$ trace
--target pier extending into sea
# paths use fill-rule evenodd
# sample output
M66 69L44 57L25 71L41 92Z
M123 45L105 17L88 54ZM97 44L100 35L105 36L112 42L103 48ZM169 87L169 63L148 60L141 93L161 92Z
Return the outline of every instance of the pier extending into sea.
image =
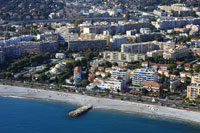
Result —
M77 117L87 112L91 109L92 109L93 106L91 105L87 105L83 106L75 110L68 113L68 116L73 117Z

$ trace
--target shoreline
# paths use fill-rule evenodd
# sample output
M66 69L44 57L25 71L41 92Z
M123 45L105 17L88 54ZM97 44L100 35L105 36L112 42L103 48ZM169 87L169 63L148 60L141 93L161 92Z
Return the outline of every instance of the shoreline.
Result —
M178 109L156 105L149 104L145 103L140 103L127 101L123 101L115 99L103 98L84 95L55 91L51 90L47 90L30 88L5 85L0 85L0 96L6 97L27 98L35 99L44 100L54 101L67 103L80 106L84 105L89 104L93 105L93 108L99 110L110 110L123 112L127 113L138 114L150 115L154 116L163 117L174 119L181 120L188 122L193 122L199 124L200 124L200 112L184 110L182 109Z

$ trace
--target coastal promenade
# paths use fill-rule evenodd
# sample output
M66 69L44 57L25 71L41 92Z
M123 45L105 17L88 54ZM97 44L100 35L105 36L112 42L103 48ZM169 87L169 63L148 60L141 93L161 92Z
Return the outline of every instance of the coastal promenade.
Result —
M127 101L116 100L112 99L95 97L77 94L69 93L54 91L38 89L20 87L4 85L0 85L0 96L13 96L31 98L41 99L46 100L50 100L69 103L78 105L83 106L83 105L92 104L94 109L104 109L121 111L131 113L139 113L153 115L172 118L177 119L199 123L200 123L200 112L178 109L167 107L142 103L131 102Z

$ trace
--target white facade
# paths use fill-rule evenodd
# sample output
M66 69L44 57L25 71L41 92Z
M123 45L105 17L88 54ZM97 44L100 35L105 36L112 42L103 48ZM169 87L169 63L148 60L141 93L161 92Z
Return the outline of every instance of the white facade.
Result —
M150 57L159 56L157 55L162 56L163 55L163 51L161 50L156 50L148 52L147 53L147 57Z
M125 36L113 36L113 37L110 42L112 42L110 44L110 48L115 50L121 48L121 45L125 43L126 43L127 40Z
M120 91L126 89L126 81L124 80L119 80L112 78L106 81L102 82L100 82L95 84L93 83L89 84L86 88L88 89L92 89L96 87L100 88L101 89L108 89L114 91L118 91L118 90Z
M170 88L171 92L174 92L175 89L179 89L177 87L181 84L181 80L178 78L171 78L170 81Z
M182 46L184 47L181 46L179 47L178 47L174 49L170 49L169 51L165 51L163 54L163 58L166 59L171 59L169 58L174 59L176 59L174 60L186 57L190 55L191 51L189 48Z
M84 35L85 34L89 34L91 32L89 27L84 27L83 30Z
M159 29L165 30L168 29L178 28L183 27L189 24L193 24L198 25L200 24L200 18L161 18L163 19L158 19L155 25L156 28Z
M55 75L59 74L60 73L65 70L66 66L65 67L65 62L61 62L61 63L55 65L55 67L51 68L50 72L49 70L50 74Z
M158 76L157 72L153 71L155 70L147 69L136 69L132 71L134 72L133 73L131 77L132 79L132 84L135 85L142 85L144 81L148 81L157 82L158 80Z
M150 34L151 33L151 29L149 28L140 28L140 33L143 34Z
M108 51L104 51L106 52L103 52L103 58L106 60L113 62L121 63L126 62L133 62L141 60L146 60L146 55L144 54L139 54L135 53L137 54L124 52Z
M23 41L29 41L35 36L31 35L22 35L24 36L14 37L7 40L0 41L0 46L16 45L20 42Z
M121 52L125 52L136 53L145 53L149 51L152 51L158 49L158 45L157 47L156 42L143 42L145 43L140 43L126 44L122 44L121 47Z
M67 56L63 53L56 53L55 57L58 59L65 59L66 57Z
M120 78L126 81L130 80L129 79L129 73L125 68L113 67L112 68L111 72L110 70L111 76L112 78L119 79Z
M120 91L126 89L126 81L125 80L121 80L111 79L107 81L106 82L108 86L108 89L115 91L120 90Z
M130 30L126 31L126 35L128 36L132 36L136 34L137 32L136 28L135 30Z
M153 13L154 14L160 17L165 16L167 16L167 13L160 10L154 10Z

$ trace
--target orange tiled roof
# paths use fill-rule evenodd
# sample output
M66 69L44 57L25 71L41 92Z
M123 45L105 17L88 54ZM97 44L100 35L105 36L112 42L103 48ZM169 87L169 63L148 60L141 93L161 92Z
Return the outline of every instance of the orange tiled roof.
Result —
M176 62L176 64L183 64L183 62Z
M186 64L183 65L189 67L192 65L190 63L186 63Z
M143 83L143 86L149 86L149 85L157 87L161 87L163 85L161 84L156 82L146 81Z
M187 78L182 77L179 79L184 80Z

